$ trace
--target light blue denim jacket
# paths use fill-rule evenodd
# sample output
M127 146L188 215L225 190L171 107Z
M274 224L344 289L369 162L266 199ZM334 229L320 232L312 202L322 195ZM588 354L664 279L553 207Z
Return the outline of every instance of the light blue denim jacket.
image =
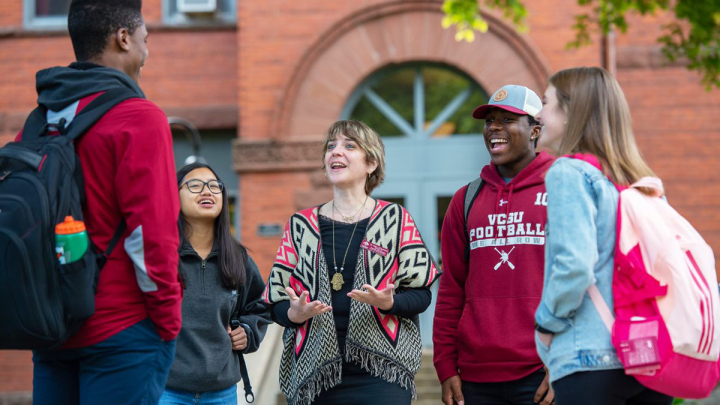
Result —
M612 308L612 285L618 193L615 187L598 169L583 161L570 158L560 158L551 166L545 178L548 201L547 214L544 284L541 302L534 317L539 326L555 333L549 348L536 336L536 344L539 356L549 369L551 383L574 372L623 368L611 343L610 335L587 293L588 288L595 283L608 305Z

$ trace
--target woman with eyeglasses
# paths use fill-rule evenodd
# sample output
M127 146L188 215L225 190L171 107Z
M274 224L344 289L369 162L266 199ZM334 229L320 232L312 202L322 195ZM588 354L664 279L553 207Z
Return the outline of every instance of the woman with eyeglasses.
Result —
M194 163L181 168L177 173L181 210L178 221L180 237L180 273L184 290L182 306L182 329L177 338L176 352L165 389L160 400L160 405L208 404L219 405L229 404L236 405L238 401L236 384L241 380L240 365L240 353L250 353L257 350L271 320L268 310L260 298L265 286L257 267L245 248L232 237L230 227L227 190L209 165ZM233 328L231 324L240 325Z

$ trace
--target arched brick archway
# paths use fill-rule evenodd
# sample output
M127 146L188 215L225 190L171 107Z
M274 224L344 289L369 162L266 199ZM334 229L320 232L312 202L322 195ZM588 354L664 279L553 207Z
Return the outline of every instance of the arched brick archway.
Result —
M527 40L493 15L484 15L490 26L488 33L478 36L474 43L457 42L454 38L454 29L443 30L440 23L442 18L441 1L395 2L367 8L335 24L307 51L290 79L280 106L276 112L272 134L275 140L317 139L331 123L339 117L344 104L357 85L366 77L383 66L413 61L439 62L454 66L469 74L473 79L490 92L507 83L523 84L538 91L543 89L549 70L540 56L535 53Z
M261 235L259 229L268 224L277 225L278 230L293 211L326 202L332 198L332 192L319 170L323 134L329 125L340 117L344 106L358 85L372 73L386 66L408 62L433 62L454 67L462 71L488 91L509 83L524 84L538 91L544 88L549 70L542 57L535 52L529 39L520 35L493 14L484 15L490 26L488 33L479 36L474 43L460 43L454 40L454 29L444 30L441 25L443 0L405 0L373 5L350 14L319 35L317 41L307 49L286 81L278 104L273 112L268 136L263 138L238 138L233 145L234 168L240 175L244 194L241 224L243 242L261 251L274 252L277 248L276 236ZM273 256L269 253L260 260L268 268Z
M235 170L239 173L313 170L318 168L318 143L327 127L340 117L342 109L355 88L370 74L386 65L416 61L444 63L462 70L489 92L507 83L523 84L537 91L543 90L549 73L548 65L540 55L535 52L529 38L522 36L493 14L482 14L489 23L489 31L481 35L472 43L454 41L454 29L441 28L442 0L425 0L420 1L398 1L374 5L355 12L333 25L307 50L288 80L277 108L273 113L269 137L261 140L240 138L235 141L233 149Z

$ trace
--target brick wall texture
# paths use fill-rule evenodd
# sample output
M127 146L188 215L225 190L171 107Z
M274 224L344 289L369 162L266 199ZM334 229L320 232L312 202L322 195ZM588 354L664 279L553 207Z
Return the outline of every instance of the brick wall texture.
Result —
M247 1L237 2L238 22L236 28L196 29L169 28L162 24L162 0L145 0L143 13L150 28L149 57L140 82L149 98L165 109L203 110L209 107L234 107L238 114L238 137L253 140L320 139L323 130L335 119L355 87L370 73L389 64L423 60L446 63L462 69L490 92L506 82L525 84L542 93L547 75L567 67L601 64L597 33L593 45L576 50L565 49L572 37L573 16L582 11L575 0L527 1L529 33L515 34L496 12L489 11L490 31L471 44L454 42L454 32L440 29L441 0L277 0L273 2ZM618 79L631 106L638 143L651 166L664 181L670 202L701 232L716 252L720 252L720 163L720 128L712 119L720 109L720 90L706 92L697 74L680 65L663 62L656 39L670 16L631 17L629 31L617 36ZM74 59L68 35L59 32L46 33L24 30L21 0L0 0L0 121L0 145L11 140L34 105L34 73L44 67L67 64ZM257 236L257 226L264 223L284 223L293 212L328 194L328 188L318 187L311 171L283 171L281 161L276 171L241 173L241 236L266 277L269 272L280 237ZM0 352L0 392L31 391L31 365L28 353Z

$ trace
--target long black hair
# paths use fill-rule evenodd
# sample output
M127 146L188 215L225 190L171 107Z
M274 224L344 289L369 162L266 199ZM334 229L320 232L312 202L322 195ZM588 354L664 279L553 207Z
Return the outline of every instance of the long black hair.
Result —
M230 231L229 206L227 188L223 186L222 195L222 208L214 224L214 235L219 253L219 261L221 272L221 276L223 284L226 288L233 289L245 284L247 278L246 273L246 267L247 251L238 241L234 239ZM219 182L222 182L218 175L209 165L202 163L192 163L185 166L178 171L177 176L178 187L181 187L183 179L193 170L201 168L205 168L211 171ZM178 223L181 245L187 242L187 235L193 230L180 211L178 219Z

